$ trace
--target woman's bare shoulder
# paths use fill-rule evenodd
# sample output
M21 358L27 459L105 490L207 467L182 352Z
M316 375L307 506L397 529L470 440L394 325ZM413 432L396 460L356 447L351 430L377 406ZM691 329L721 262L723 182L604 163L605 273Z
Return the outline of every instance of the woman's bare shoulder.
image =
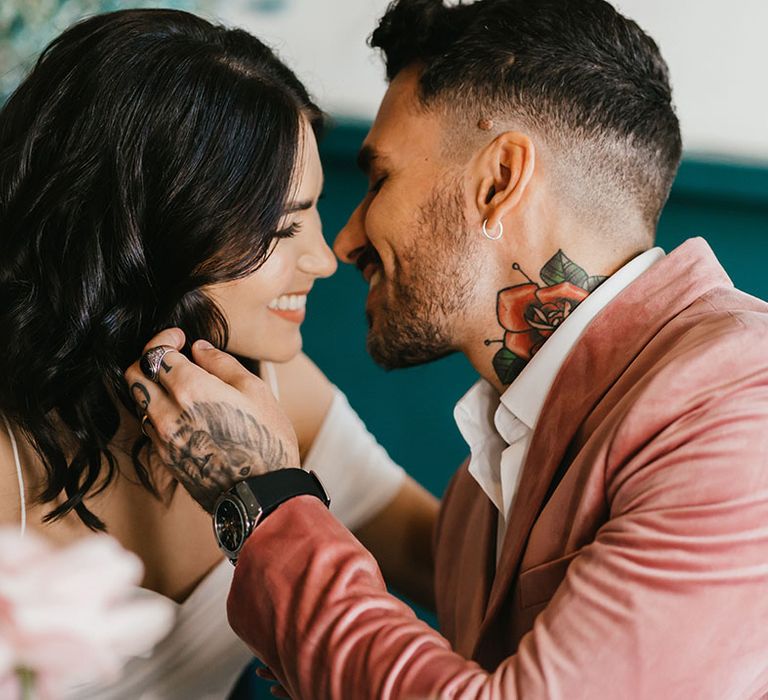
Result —
M4 420L0 416L0 525L19 525L21 516L19 486L16 465L11 441Z
M274 365L278 383L281 405L293 423L299 443L302 458L307 454L322 425L333 400L334 392L333 385L319 368L305 354L300 354L288 362Z

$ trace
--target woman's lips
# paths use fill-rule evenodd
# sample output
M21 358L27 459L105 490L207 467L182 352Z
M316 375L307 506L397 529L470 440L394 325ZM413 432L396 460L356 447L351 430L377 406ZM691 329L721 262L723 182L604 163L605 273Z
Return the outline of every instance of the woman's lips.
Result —
M290 310L284 310L269 308L269 311L283 319L300 325L304 321L306 314L306 309Z
M268 306L268 310L287 321L299 324L303 322L306 314L306 304L308 292L299 292L282 295L271 302Z

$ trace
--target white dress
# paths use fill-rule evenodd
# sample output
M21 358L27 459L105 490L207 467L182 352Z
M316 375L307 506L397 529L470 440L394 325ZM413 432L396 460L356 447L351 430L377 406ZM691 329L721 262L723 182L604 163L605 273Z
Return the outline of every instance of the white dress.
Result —
M119 681L109 686L78 687L65 697L69 700L224 700L232 690L242 671L252 658L247 648L231 630L226 619L226 602L234 567L225 559L207 575L183 603L174 603L177 620L169 633L149 654L131 659L126 665ZM304 463L305 468L314 470L320 477L331 499L331 510L349 529L354 529L390 502L400 488L405 477L403 470L395 464L367 430L342 393L336 388L331 407ZM5 421L14 451L22 504L24 500L23 477L12 429ZM264 377L279 400L279 395L274 368L268 363L262 363ZM138 588L137 595L156 596L161 594Z

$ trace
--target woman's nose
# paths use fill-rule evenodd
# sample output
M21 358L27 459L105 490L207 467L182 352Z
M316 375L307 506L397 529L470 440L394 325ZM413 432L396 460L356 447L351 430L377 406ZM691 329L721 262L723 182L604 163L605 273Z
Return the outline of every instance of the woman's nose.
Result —
M305 252L299 257L298 266L303 272L319 278L329 277L336 271L338 264L335 256L320 232L316 242L311 249Z

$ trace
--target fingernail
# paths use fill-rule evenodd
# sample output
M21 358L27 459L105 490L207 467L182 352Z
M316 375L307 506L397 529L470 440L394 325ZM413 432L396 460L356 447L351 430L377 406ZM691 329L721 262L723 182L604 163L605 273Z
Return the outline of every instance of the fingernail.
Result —
M196 341L195 345L197 349L202 350L211 350L214 346L207 340L203 339Z
M169 328L168 331L172 333L173 337L173 340L169 341L177 346L181 346L183 344L185 337L183 333L184 332L177 328Z

